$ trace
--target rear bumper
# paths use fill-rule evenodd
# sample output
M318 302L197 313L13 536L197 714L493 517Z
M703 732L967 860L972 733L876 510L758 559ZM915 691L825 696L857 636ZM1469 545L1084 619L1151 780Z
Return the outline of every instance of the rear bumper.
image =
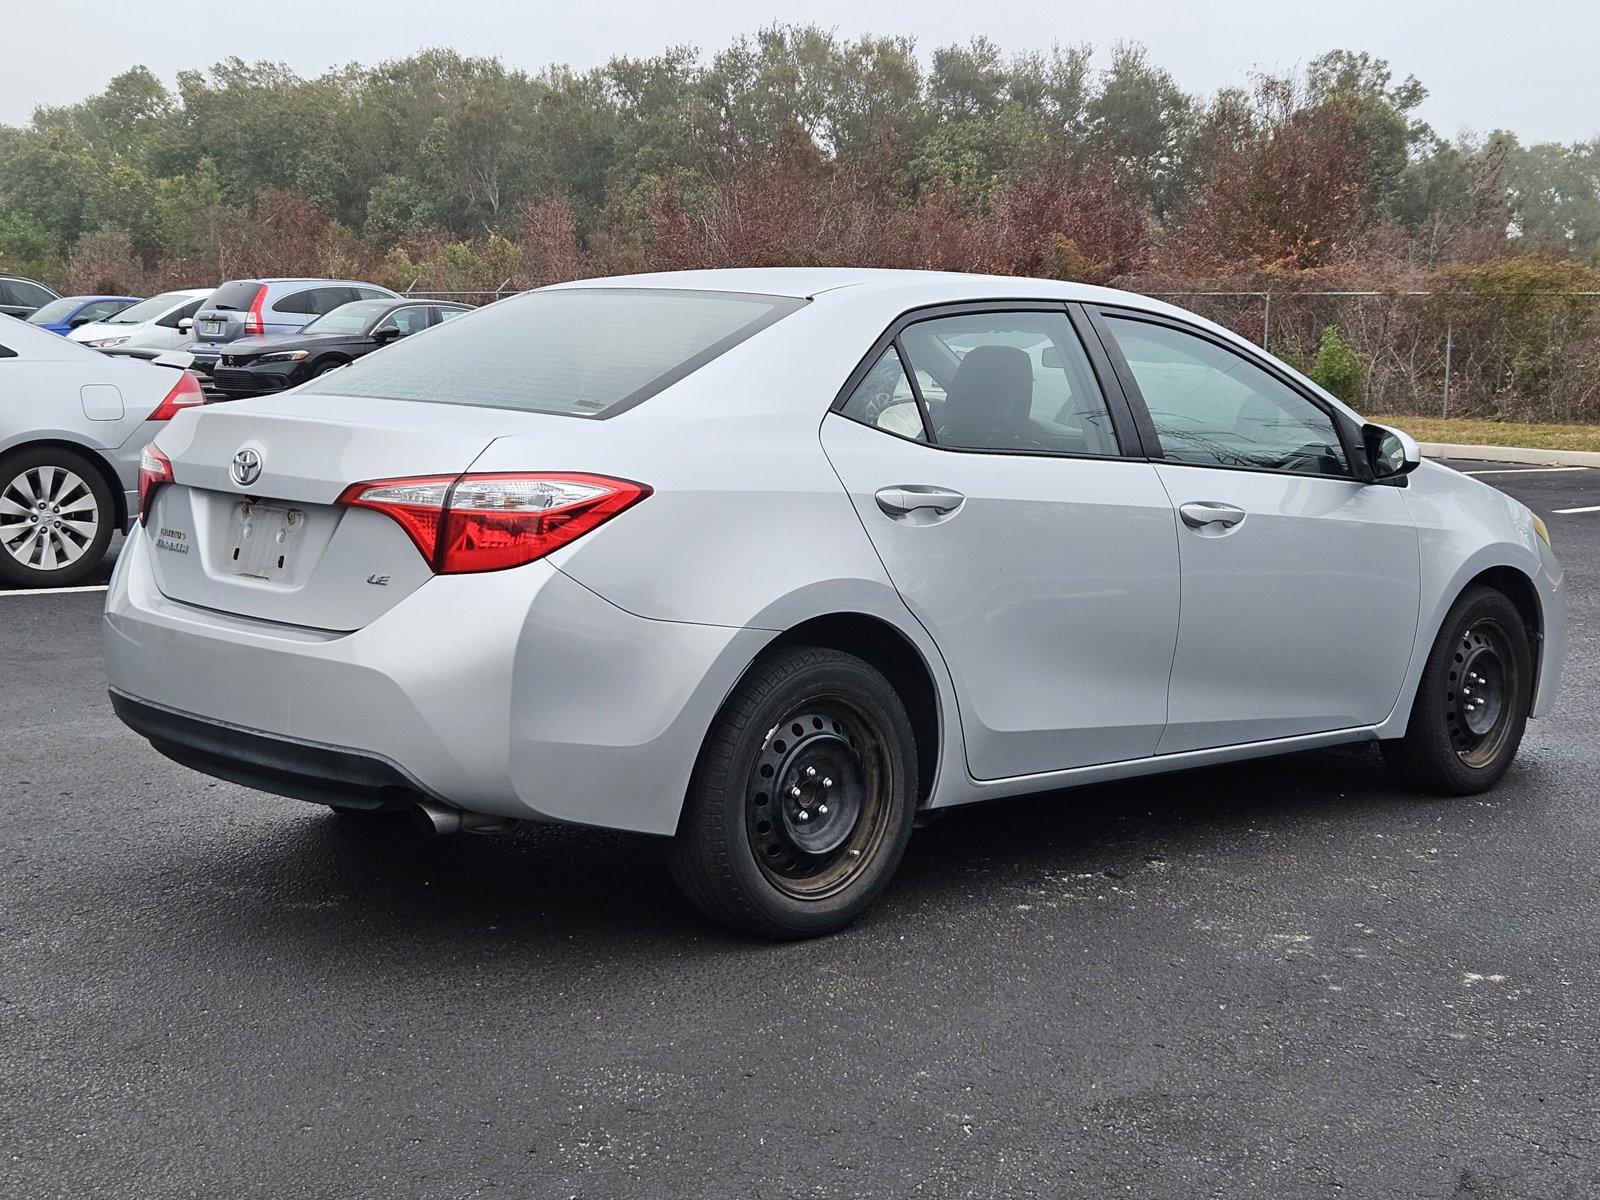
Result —
M673 833L700 743L719 704L771 632L650 620L620 610L543 561L510 571L433 578L361 630L337 634L218 613L167 599L154 584L148 539L136 532L119 558L108 597L104 625L108 681L122 719L172 758L209 774L284 794L355 804L426 795L469 811L663 834Z
M376 810L406 806L431 795L395 765L360 752L257 733L163 708L111 691L113 711L128 726L148 739L156 750L185 766L242 785L302 800Z

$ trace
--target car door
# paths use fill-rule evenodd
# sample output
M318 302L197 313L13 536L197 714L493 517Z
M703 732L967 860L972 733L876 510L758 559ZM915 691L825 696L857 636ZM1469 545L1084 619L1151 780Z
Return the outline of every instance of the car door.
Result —
M1094 316L1127 391L1158 474L1179 514L1182 608L1161 754L1377 724L1388 716L1399 696L1418 619L1420 558L1418 533L1399 487L1364 482L1357 454L1330 405L1269 361L1199 327L1137 311L1105 308Z
M976 779L998 779L1147 756L1156 749L1166 718L1166 692L1178 628L1178 556L1174 512L1152 466L1136 456L1137 435L1118 391L1101 387L1110 367L1096 345L1092 357L1065 305L963 306L905 317L883 337L846 384L822 428L822 442L896 588L939 647L953 677L969 769Z

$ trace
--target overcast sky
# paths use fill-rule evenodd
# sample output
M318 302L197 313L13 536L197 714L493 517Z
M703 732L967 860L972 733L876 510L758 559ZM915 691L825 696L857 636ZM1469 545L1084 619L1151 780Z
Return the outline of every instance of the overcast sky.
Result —
M1600 3L1595 0L1522 0L1514 5L1484 0L1017 0L674 0L619 0L585 3L528 0L290 0L258 4L199 0L0 0L0 123L23 123L37 104L76 102L128 67L144 63L170 84L180 69L203 67L227 56L284 61L304 75L349 61L371 63L433 45L502 58L511 66L533 69L555 61L586 69L616 54L643 55L686 41L709 52L772 21L815 23L848 34L913 34L925 56L933 47L985 33L1008 51L1087 41L1101 48L1123 37L1143 41L1186 89L1208 93L1254 69L1285 70L1331 48L1364 49L1390 60L1398 77L1414 73L1431 92L1423 115L1443 134L1509 128L1525 141L1586 139L1600 133L1600 75L1594 60L1600 41Z

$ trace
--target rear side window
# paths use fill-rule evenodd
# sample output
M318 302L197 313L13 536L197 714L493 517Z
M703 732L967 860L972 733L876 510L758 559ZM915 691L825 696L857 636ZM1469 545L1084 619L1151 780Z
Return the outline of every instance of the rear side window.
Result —
M852 393L841 410L842 415L874 428L919 441L926 441L926 434L915 396L895 346L891 343Z
M214 292L209 301L209 307L220 310L245 311L249 309L262 285L257 281L247 281L241 280L224 283Z
M12 297L11 303L27 305L42 306L56 299L55 295L41 286L24 280L10 280L9 287Z
M528 293L507 299L441 326L427 338L403 340L301 390L319 393L506 408L573 416L604 417L640 403L804 304L804 300L756 294L620 288L570 288Z
M324 315L355 299L354 289L342 286L313 288L294 293L272 304L274 310L284 313Z
M921 390L936 443L954 448L1049 453L1118 455L1119 448L1112 420L1084 350L1064 312L1001 312L969 314L932 319L909 326L899 336Z

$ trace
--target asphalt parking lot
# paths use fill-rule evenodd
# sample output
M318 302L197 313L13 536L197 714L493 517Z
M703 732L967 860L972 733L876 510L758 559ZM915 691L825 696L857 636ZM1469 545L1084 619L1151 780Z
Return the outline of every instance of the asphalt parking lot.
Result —
M113 719L102 688L98 592L0 597L0 1019L0 1193L9 1196L851 1197L870 1196L1589 1196L1600 1193L1600 677L1600 472L1465 465L1545 515L1568 572L1572 630L1565 688L1555 715L1531 725L1522 757L1497 792L1470 800L1419 799L1394 788L1372 749L1351 749L1036 797L955 813L918 832L888 897L845 934L805 945L767 946L708 926L678 898L652 840L554 827L426 841L403 823L347 823L318 808L206 780L162 759Z

